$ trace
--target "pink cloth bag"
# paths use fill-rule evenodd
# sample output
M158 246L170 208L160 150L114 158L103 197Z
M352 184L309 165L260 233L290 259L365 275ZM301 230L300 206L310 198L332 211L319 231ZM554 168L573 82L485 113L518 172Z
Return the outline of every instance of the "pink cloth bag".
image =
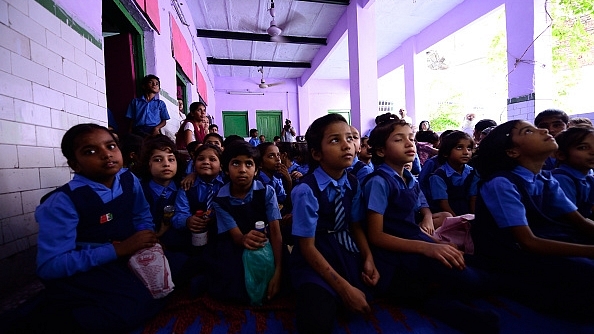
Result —
M441 241L451 243L455 245L466 254L474 254L474 245L471 237L470 230L471 226L470 221L474 219L474 214L466 214L460 216L450 217L446 218L442 226L435 230L434 237Z

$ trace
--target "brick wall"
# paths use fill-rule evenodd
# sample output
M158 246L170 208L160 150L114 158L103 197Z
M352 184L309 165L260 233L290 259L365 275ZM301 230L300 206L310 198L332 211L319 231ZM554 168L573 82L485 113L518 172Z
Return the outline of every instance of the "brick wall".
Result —
M82 122L91 122L106 124L106 106L103 51L96 41L82 35L79 26L75 26L71 20L63 20L46 8L52 1L18 0L0 0L0 157L0 251L0 293L8 290L20 280L32 274L37 232L38 228L34 218L34 211L41 197L52 189L69 181L72 177L59 148L62 135L69 127ZM92 19L101 20L100 12Z

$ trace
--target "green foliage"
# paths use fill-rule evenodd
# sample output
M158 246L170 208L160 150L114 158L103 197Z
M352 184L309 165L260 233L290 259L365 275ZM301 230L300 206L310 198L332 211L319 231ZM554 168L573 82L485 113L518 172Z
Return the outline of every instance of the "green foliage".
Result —
M460 125L459 121L462 117L462 113L463 111L461 105L455 102L447 102L439 104L437 109L429 115L431 127L434 131L439 132L444 131L450 129L459 129ZM449 100L454 101L460 100L461 94L453 95Z

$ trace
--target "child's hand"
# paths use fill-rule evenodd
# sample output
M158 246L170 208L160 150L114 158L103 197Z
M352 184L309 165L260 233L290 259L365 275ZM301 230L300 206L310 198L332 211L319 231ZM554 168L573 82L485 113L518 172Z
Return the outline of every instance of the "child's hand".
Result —
M206 229L208 224L211 220L211 218L207 215L199 215L201 216L192 215L186 219L186 225L191 232L197 233L205 230Z
M365 295L362 291L350 285L349 285L345 291L341 293L341 297L345 305L350 309L355 312L366 314L371 313L371 309L369 305L366 300Z
M281 283L281 271L279 270L275 270L275 272L268 284L267 293L267 300L270 300L279 292Z
M426 256L437 259L449 268L457 268L461 270L465 268L465 261L463 255L464 253L460 251L454 247L448 244L431 243L427 243L427 247L423 250L423 254Z
M363 267L362 278L365 284L369 286L375 286L379 280L380 275L372 259L366 259L363 264Z
M430 216L429 219L423 219L423 220L419 225L422 231L429 235L433 235L435 231L433 221Z
M258 249L264 247L264 245L267 240L266 236L264 233L254 230L250 230L248 233L243 236L243 243L242 241L243 246L247 249L253 250Z
M157 242L157 237L154 231L148 230L143 230L137 232L130 237L119 243L114 243L113 245L115 250L118 257L130 256L134 254L138 251L142 249L147 248L154 246Z
M196 179L196 174L194 173L190 173L181 181L180 186L182 189L186 191L190 189L190 188L194 183Z
M292 179L297 180L303 176L301 172L297 171L292 171L290 175Z
M291 179L291 175L289 174L287 166L281 163L278 163L276 167L276 171L282 175L284 179Z

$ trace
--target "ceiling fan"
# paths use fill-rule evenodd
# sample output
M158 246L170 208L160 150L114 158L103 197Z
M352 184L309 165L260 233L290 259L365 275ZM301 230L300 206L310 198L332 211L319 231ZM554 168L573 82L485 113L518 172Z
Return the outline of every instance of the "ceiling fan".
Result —
M270 36L272 41L274 42L283 43L288 41L283 35L283 31L286 30L289 24L294 25L305 21L305 17L302 15L294 11L289 16L290 18L281 25L276 23L276 12L274 0L270 0L270 6L267 10L271 17L270 25L266 28L261 28L245 22L241 22L241 25L248 28L246 29L251 31L266 32Z
M271 84L266 83L264 78L263 67L259 67L261 68L258 68L258 72L262 73L261 74L261 78L260 82L258 86L259 88L264 89L275 86L284 84L282 83L284 82L270 83Z

